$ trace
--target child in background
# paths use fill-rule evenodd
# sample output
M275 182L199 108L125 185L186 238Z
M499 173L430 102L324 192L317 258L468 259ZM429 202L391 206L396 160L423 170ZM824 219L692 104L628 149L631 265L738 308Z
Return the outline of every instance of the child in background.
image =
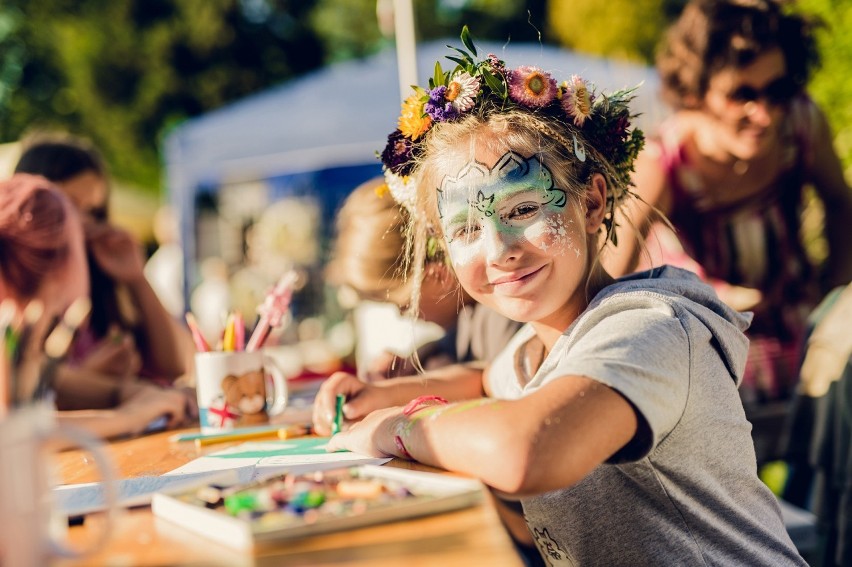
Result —
M144 261L141 248L129 233L109 222L108 210L110 189L106 168L97 150L81 139L69 136L47 136L29 139L14 171L44 176L67 195L81 214L85 231L91 283L92 311L90 323L75 342L70 360L75 368L117 378L131 380L140 375L168 385L184 373L191 354L191 342L184 331L163 307L144 275Z
M405 258L405 232L410 213L389 194L383 178L374 178L360 185L347 197L336 218L336 236L327 270L327 281L332 285L353 290L361 300L393 303L403 312L407 310L412 287L412 266ZM417 364L428 370L451 364L491 359L502 348L517 329L517 324L474 302L459 286L440 249L435 248L433 254L426 253L424 276L420 288L419 318L438 325L447 333L443 338L421 347L408 361L388 352L373 359L365 375L368 381L413 374ZM471 328L475 326L488 332L474 336Z
M332 437L327 450L347 449L371 455L393 455L477 477L495 490L520 500L531 538L549 565L805 565L785 530L777 500L757 476L754 448L737 390L748 346L743 333L750 319L730 309L692 273L668 266L615 281L599 262L602 232L609 238L621 203L627 198L632 163L642 143L641 132L630 129L629 91L604 95L576 75L559 85L547 72L528 65L509 70L495 55L479 60L465 28L461 37L467 48L454 54L462 63L446 74L438 67L429 89L422 88L404 102L398 130L391 134L383 162L394 194L414 199L421 214L411 217L412 251L422 250L430 233L440 236L459 282L472 298L525 325L483 373L443 381L412 378L364 384L347 375L332 375L317 396L316 431L328 433L335 394L345 394L348 429ZM414 262L415 279L424 271Z
M69 200L45 179L37 176L18 174L9 180L0 182L0 300L12 300L20 313L32 300L41 302L45 311L33 329L33 338L28 343L32 348L22 354L25 360L37 365L42 356L41 347L51 322L62 314L74 300L89 293L83 232L80 218ZM162 389L151 384L127 381L119 381L83 374L70 381L59 375L55 384L57 402L69 397L75 398L74 404L90 408L108 408L94 411L62 411L58 414L61 422L66 421L80 426L103 438L142 432L146 426L160 416L168 416L170 427L182 424L187 414L187 398L179 391Z

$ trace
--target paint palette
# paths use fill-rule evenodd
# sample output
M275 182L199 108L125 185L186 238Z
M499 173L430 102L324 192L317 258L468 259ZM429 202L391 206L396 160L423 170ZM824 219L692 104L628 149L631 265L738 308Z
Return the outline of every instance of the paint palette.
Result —
M290 540L420 516L450 511L474 505L481 500L483 491L479 481L432 473L411 471L397 468L364 465L298 474L278 475L250 485L209 485L177 494L155 494L152 503L153 513L159 517L234 548L247 550Z

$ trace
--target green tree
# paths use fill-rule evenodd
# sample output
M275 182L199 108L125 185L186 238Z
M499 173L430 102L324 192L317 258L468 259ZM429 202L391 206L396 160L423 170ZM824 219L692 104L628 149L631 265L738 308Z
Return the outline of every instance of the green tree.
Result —
M679 12L685 0L610 0L603 2L596 0L549 0L547 17L550 28L561 44L572 49L592 54L650 63L653 59L656 47L666 27Z
M160 182L158 144L163 131L174 124L320 66L323 61L323 47L310 27L302 24L314 7L314 1L300 0L4 0L0 18L0 141L12 141L31 128L67 129L90 137L102 148L116 175L154 189Z
M826 24L817 30L817 35L821 58L821 65L814 75L809 86L809 91L825 112L835 134L835 145L847 171L847 179L852 180L852 104L848 103L852 100L852 36L848 32L852 27L852 0L800 0L798 7L806 13L816 15Z

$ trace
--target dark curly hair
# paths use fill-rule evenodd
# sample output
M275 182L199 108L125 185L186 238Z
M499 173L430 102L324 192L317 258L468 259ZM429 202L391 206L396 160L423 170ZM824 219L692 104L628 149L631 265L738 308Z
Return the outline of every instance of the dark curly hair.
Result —
M785 59L788 75L800 89L804 87L812 69L820 62L813 30L823 23L816 19L793 13L784 8L785 0L693 0L687 4L678 20L672 25L657 56L657 68L661 78L663 97L676 109L697 107L706 93L711 76L725 67L745 67L766 51L776 47L781 49Z

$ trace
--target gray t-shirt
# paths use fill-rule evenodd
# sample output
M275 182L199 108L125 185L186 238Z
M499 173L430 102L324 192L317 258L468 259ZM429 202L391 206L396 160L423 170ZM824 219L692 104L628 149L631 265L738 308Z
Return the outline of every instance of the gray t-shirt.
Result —
M620 392L635 408L641 424L638 435L613 457L575 485L526 499L522 502L527 523L544 558L553 566L582 565L729 565L768 566L805 565L786 532L775 497L758 478L750 424L746 419L737 390L749 344L742 333L750 319L733 311L719 301L711 289L689 272L666 266L624 278L603 290L563 335L525 386L518 379L517 353L534 335L531 326L524 326L492 364L488 373L490 390L496 398L514 399L531 393L551 381L574 375L594 379Z

